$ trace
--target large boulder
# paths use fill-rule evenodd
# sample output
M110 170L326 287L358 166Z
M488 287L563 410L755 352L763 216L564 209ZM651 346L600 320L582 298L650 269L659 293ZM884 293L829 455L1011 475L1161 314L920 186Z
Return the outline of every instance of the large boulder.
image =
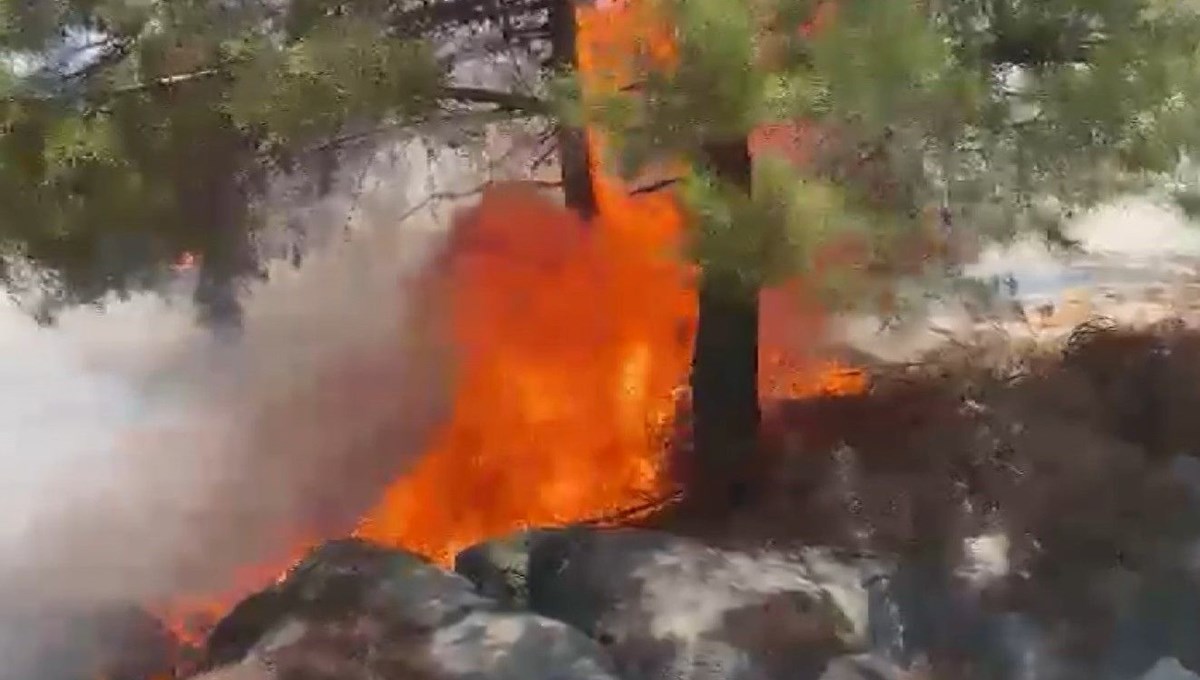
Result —
M563 531L562 529L532 529L476 544L460 552L455 559L454 570L474 583L480 594L495 600L507 608L524 609L528 607L528 589L527 576L530 553L535 543L542 538Z
M434 634L429 652L439 677L485 680L615 680L607 654L595 642L576 630L561 622L527 613L480 613L470 615L451 626L441 629Z
M831 657L867 646L867 594L862 581L875 564L839 557L827 550L751 553L715 549L696 541L659 532L629 529L573 528L527 533L468 550L457 561L460 572L485 575L478 585L486 592L515 588L504 584L524 583L529 608L536 613L562 621L584 632L609 650L619 673L625 680L672 678L816 678ZM501 557L489 563L488 554Z
M468 579L443 570L416 555L353 539L324 544L295 566L281 582L241 603L215 628L208 645L208 666L226 673L253 671L273 678L423 680L612 680L609 660L598 644L563 623L527 613L505 612L496 601L480 596Z
M207 666L214 667L239 661L271 631L279 628L292 619L319 621L344 618L349 615L367 616L418 629L433 629L447 625L473 611L495 608L495 603L478 595L469 581L457 575L443 571L420 556L400 550L394 550L356 539L330 541L315 549L293 567L280 582L245 599L217 624L207 642Z

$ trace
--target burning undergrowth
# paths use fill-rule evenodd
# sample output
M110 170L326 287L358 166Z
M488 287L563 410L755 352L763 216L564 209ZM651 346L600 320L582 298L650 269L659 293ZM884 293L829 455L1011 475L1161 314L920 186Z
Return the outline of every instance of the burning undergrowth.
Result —
M839 389L837 372L826 374L828 393L785 400L769 408L752 484L741 505L714 510L682 488L685 501L658 509L650 518L609 518L611 522L647 526L737 549L826 545L849 554L872 554L901 564L887 594L905 614L901 633L881 631L872 644L932 654L944 677L977 677L952 662L996 633L955 605L952 582L964 583L989 612L1013 612L1040 627L1056 655L1137 669L1170 654L1195 669L1200 620L1200 496L1199 426L1192 415L1200 399L1200 333L1169 324L1139 333L1092 323L1079 328L1061 349L1015 348L1003 337L950 347L913 364L873 366L863 391ZM126 611L126 630L177 663L199 654ZM269 590L240 604L237 625L255 621L259 608L267 626L279 614ZM209 652L228 644L239 650L265 631L224 627L209 643ZM149 678L152 660L117 657L108 677ZM309 656L320 657L325 645L351 644L365 633L331 626ZM678 431L667 447L674 456L687 456L687 439ZM513 529L508 515L498 515L495 535ZM460 498L452 508L470 516L471 502ZM540 478L525 480L534 501ZM550 516L536 523L559 524Z

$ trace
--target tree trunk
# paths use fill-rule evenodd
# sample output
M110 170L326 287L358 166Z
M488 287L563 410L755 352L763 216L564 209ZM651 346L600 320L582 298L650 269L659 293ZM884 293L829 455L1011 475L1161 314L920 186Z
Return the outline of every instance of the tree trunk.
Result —
M596 201L591 174L591 160L585 130L561 124L557 139L565 205L588 220L596 214ZM549 66L556 71L577 68L575 0L556 0L550 9L549 26L552 42L552 55Z
M197 283L193 296L199 323L222 338L231 339L241 334L243 319L243 308L240 292L247 278L258 272L258 262L249 228L249 198L241 168L250 165L239 136L231 130L221 130L207 138L209 152L205 163L194 166L192 173L181 180L180 195L200 247L201 260Z
M706 271L701 273L698 319L691 374L693 445L693 483L699 485L695 490L718 503L739 503L745 490L748 462L756 446L760 417L758 385L759 290L714 272ZM749 192L751 165L746 139L735 142L709 145L707 154L712 170L722 179Z

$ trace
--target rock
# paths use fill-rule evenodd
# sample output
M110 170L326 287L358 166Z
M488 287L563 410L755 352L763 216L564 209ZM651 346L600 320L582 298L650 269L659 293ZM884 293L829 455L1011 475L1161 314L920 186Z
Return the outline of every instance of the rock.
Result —
M873 610L870 617L874 648L905 668L919 657L941 658L950 655L975 659L986 653L989 640L986 619L969 580L956 578L938 559L901 559L894 573L881 577L871 584Z
M611 671L612 663L597 643L576 630L558 621L530 614L514 613L480 613L467 616L452 626L441 629L434 634L430 653L441 677L456 678L484 678L501 680L616 680Z
M447 625L473 611L496 608L496 603L477 594L473 585L463 577L444 571L416 554L390 549L350 538L323 544L294 566L281 582L244 600L219 622L208 639L206 667L211 668L240 661L269 631L279 628L290 619L324 620L349 614L368 615L400 625L429 629Z
M867 594L863 584L865 571L874 566L836 558L830 551L810 550L789 554L775 553L751 554L713 549L698 542L653 531L579 528L538 535L532 542L528 560L528 594L531 610L575 626L609 649L619 674L627 680L678 677L700 680L704 678L737 678L816 677L831 657L866 647Z
M494 602L475 593L473 584L461 576L445 571L418 555L401 550L386 548L355 539L325 543L292 569L281 585L283 591L290 591L314 615L321 616L327 608L336 611L351 607L359 611L366 610L392 620L415 626L432 628L448 624L472 611L495 608Z
M502 611L500 604L475 592L474 584L461 576L444 571L418 556L356 540L326 543L293 568L282 582L246 600L218 625L209 642L210 666L227 669L268 668L273 678L424 680L613 680L607 655L595 641L561 623L532 614Z
M562 623L531 614L475 611L447 626L429 630L391 626L366 616L348 617L339 621L314 621L292 620L267 636L242 663L271 668L276 678L325 678L335 680L615 680L608 657L596 642Z
M275 680L275 676L265 665L255 659L245 662L222 667L191 677L191 680Z
M5 661L0 667L0 679L76 680L102 678L117 680L147 680L168 675L179 658L181 645L159 620L139 607L104 604L29 608L12 605L0 615L0 657Z
M1189 668L1200 668L1200 587L1191 576L1176 570L1145 568L1139 575L1136 597L1117 619L1112 642L1106 656L1107 663L1121 675L1133 678L1162 658L1171 658Z
M471 580L481 595L494 599L503 606L518 609L526 608L528 604L527 576L529 557L533 545L539 538L561 531L550 529L517 532L509 536L477 544L462 551L456 556L454 566L455 572Z
M870 654L861 654L838 657L831 660L818 680L908 680L910 676L899 667L886 660Z
M1165 658L1160 660L1145 674L1139 680L1200 680L1200 675L1188 670L1175 658Z

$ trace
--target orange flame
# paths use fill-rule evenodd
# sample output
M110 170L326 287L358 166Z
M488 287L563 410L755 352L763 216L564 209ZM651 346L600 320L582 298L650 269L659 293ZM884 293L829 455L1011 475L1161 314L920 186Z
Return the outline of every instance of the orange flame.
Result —
M600 514L661 491L658 448L651 428L670 414L673 391L686 373L688 354L686 330L692 301L678 265L645 245L649 235L620 229L620 217L586 226L568 211L518 186L492 191L459 227L471 231L453 266L455 335L463 358L452 418L436 444L406 476L396 482L361 527L360 536L413 549L445 563L459 549L480 539L530 525L559 524Z
M686 381L696 302L689 269L677 256L683 217L669 193L631 196L627 185L592 167L600 218L590 225L531 191L512 186L492 190L456 227L464 234L452 272L456 337L464 356L453 417L435 446L408 475L397 481L360 527L359 536L412 549L446 564L457 550L479 540L531 525L560 524L608 514L663 491L662 450L653 428L670 417L677 388ZM631 75L631 58L668 65L675 56L668 31L646 14L646 3L614 2L578 13L579 64L586 91L612 91ZM855 392L864 389L863 374L834 365L818 365L794 347L808 348L819 324L801 323L808 335L797 338L795 329L764 327L764 393L771 397L796 397L825 392ZM592 131L593 159L603 151L600 137ZM811 323L822 316L813 308ZM778 318L801 319L789 312Z
M696 317L694 270L679 255L685 219L669 192L631 195L628 185L592 167L599 216L589 223L524 184L501 185L487 192L477 207L459 216L445 275L451 294L453 333L461 357L452 414L432 446L406 475L392 483L376 507L361 520L356 536L416 551L446 565L457 551L477 541L534 525L557 525L606 515L663 494L666 489L662 439L687 376ZM815 359L813 338L820 336L825 312L804 297L802 282L763 295L762 382L764 399L861 392L867 384L862 372ZM669 66L675 54L669 30L647 14L648 4L618 1L578 11L579 66L587 91L602 92L626 85L635 58ZM784 127L761 131L752 137L755 154L769 148L802 162L804 136ZM179 603L172 611L208 612L205 603ZM589 135L593 158L600 158L603 142L593 130ZM278 569L256 573L265 583Z
M682 216L667 195L630 196L627 186L592 169L599 215L591 225L529 190L511 186L489 191L478 208L458 221L462 247L451 269L456 339L463 354L454 412L438 443L407 476L397 481L360 527L359 536L412 549L444 563L459 549L481 539L532 525L555 525L605 514L662 492L661 447L655 428L666 423L673 409L675 389L686 379L695 303L686 269L676 256ZM629 71L622 63L635 52L660 61L673 55L667 35L633 5L625 4L578 13L579 69L591 91L616 89ZM592 134L593 158L603 150Z

